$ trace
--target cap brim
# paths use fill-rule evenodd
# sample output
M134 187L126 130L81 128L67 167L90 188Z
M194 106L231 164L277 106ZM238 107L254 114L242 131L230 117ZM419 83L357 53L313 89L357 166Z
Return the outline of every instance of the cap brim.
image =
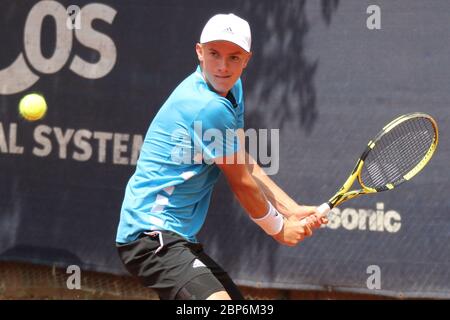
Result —
M244 41L239 41L238 39L231 37L221 36L223 37L211 39L203 39L201 42L202 44L216 41L225 41L230 42L238 46L245 51L245 52L250 53L250 48L245 48L248 47Z

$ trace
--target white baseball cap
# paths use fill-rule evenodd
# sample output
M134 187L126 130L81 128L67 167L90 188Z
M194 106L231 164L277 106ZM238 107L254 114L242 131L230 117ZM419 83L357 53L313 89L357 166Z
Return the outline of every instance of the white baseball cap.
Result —
M250 52L251 44L251 34L250 27L247 21L231 13L229 14L218 14L212 17L206 24L201 34L200 43L205 43L219 40L223 40L231 42L239 46L245 51Z

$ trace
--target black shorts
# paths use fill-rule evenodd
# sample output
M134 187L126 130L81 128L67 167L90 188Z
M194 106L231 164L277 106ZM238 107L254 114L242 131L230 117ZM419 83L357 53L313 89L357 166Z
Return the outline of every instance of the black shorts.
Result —
M161 231L160 234L151 235L141 234L137 240L124 244L116 244L120 258L129 272L140 280L143 285L156 291L161 299L180 299L184 300L197 299L203 300L212 294L219 291L226 291L232 299L243 300L242 294L225 271L212 259L204 252L201 244L190 242L176 233L168 231Z

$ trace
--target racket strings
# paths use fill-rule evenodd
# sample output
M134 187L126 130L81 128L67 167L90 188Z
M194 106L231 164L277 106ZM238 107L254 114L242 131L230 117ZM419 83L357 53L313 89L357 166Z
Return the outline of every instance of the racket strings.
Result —
M401 123L383 135L375 142L375 146L368 155L365 161L361 174L361 180L365 186L376 189L386 186L388 184L396 185L404 180L404 176L418 165L424 158L427 154L430 147L434 141L435 135L435 129L430 120L422 117L420 118L412 118Z

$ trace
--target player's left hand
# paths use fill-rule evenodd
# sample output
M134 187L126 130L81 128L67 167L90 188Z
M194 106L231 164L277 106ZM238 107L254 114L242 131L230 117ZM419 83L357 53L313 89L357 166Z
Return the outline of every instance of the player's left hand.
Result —
M306 219L305 220L306 224L311 228L318 228L323 224L327 224L328 220L326 216L324 216L317 211L317 207L315 206L304 206L300 205L290 210L290 214L295 216L296 217L300 220Z

